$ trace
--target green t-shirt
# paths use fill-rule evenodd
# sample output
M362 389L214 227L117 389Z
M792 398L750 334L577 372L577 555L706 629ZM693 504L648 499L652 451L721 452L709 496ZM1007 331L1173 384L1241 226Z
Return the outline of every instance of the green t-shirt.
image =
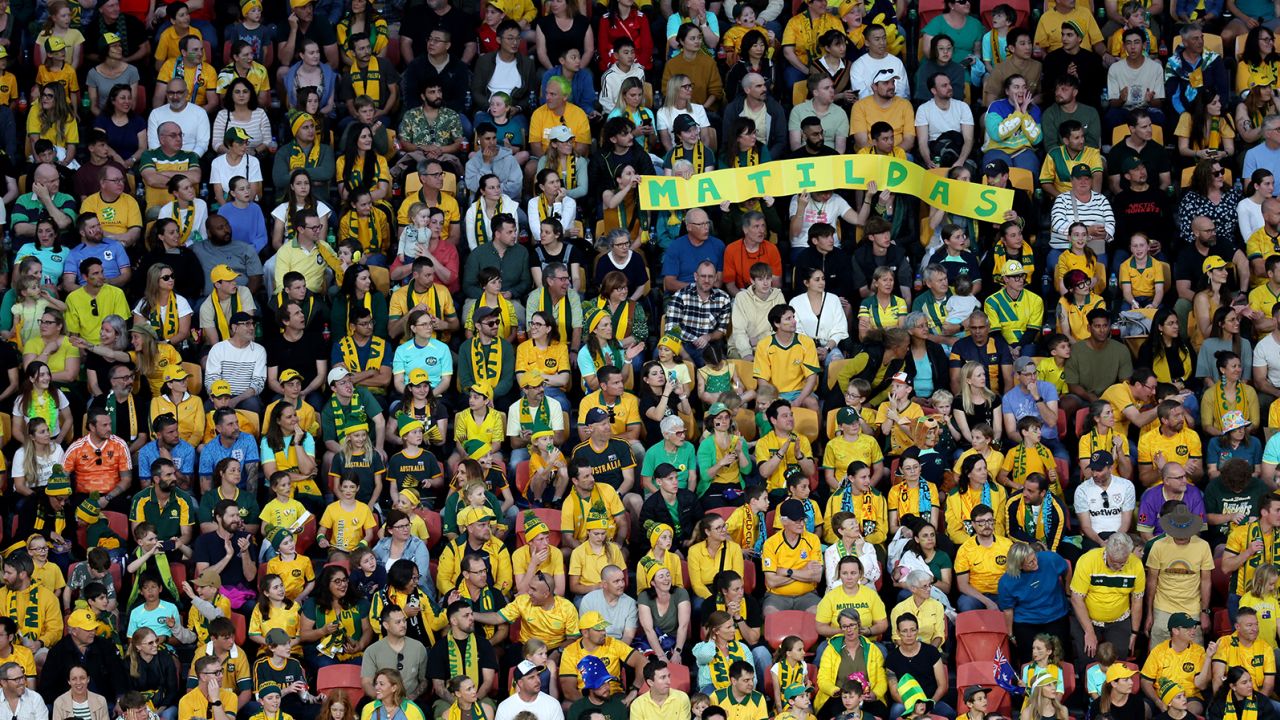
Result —
M236 497L226 499L234 499L238 507L241 518L248 524L254 525L259 524L260 507L252 493L237 490ZM210 492L205 493L201 498L197 513L197 520L201 523L213 521L213 513L218 502L223 499L220 488L215 488Z
M667 451L665 442L660 441L652 447L647 450L641 472L641 476L652 477L657 467L664 463L669 463L678 469L679 487L695 492L697 488L690 483L690 470L695 469L697 465L696 452L692 443L686 441L673 454ZM645 496L652 494L646 491Z
M1229 514L1242 513L1248 518L1256 518L1259 512L1261 498L1267 494L1268 490L1262 480L1254 476L1242 491L1237 493L1227 489L1219 479L1210 482L1204 492L1204 503L1206 514ZM1219 542L1224 542L1230 529L1230 523L1209 525L1210 533Z
M184 172L194 167L199 167L200 157L194 153L182 150L172 156L165 154L160 148L146 150L140 157L138 168L140 172L149 169L165 172Z
M372 419L381 413L381 406L369 390L362 386L357 386L352 396L350 405L343 407L338 406L336 395L332 396L323 409L321 415L321 425L322 435L325 440L338 440L337 425L337 420L339 413L349 422L354 419L358 418L370 423L369 432L372 441L374 430L372 423ZM354 413L351 418L345 418L350 413Z

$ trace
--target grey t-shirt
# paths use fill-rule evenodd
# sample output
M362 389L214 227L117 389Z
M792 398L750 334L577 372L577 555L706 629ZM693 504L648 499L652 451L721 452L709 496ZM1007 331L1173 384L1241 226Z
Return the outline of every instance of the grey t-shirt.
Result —
M592 611L598 612L611 624L605 633L609 636L621 640L624 632L629 629L637 627L637 605L635 600L625 594L619 597L615 605L611 606L606 600L602 590L596 589L584 596L580 602L579 609L580 614Z
M372 679L379 669L402 667L401 674L403 679L407 697L413 698L418 696L420 688L424 687L426 682L427 650L421 642L413 638L405 637L402 655L393 650L385 638L369 645L364 652L361 664L361 677Z
M1131 352L1122 344L1110 339L1101 350L1094 350L1089 344L1089 340L1082 340L1072 346L1071 357L1067 360L1064 370L1064 382L1069 385L1078 384L1096 395L1101 395L1108 387L1131 376L1133 372Z
M249 277L263 274L262 265L258 255L248 243L234 239L225 245L220 246L206 240L192 244L192 250L199 260L204 271L205 281L203 297L213 292L213 287L209 274L218 264L226 264L232 269L240 273L237 283L247 286Z
M127 65L122 74L114 78L108 78L104 76L94 67L88 71L85 84L86 88L93 87L97 90L99 110L108 104L111 89L116 85L121 84L132 86L140 81L140 72L132 65Z
M689 594L683 587L672 587L671 594L671 599L665 614L659 614L656 599L652 593L647 591L640 594L638 604L649 608L653 621L655 631L660 634L666 634L675 637L678 629L678 609L681 602L689 602Z

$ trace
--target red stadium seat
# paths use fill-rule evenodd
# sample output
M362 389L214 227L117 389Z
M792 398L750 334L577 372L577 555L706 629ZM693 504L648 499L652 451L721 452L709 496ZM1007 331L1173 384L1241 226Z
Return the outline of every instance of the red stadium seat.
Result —
M955 630L957 639L956 658L959 664L971 662L990 662L996 649L1003 649L1007 653L1009 649L1008 644L1007 625L1002 612L983 609L959 613L956 617L956 626Z
M523 461L515 466L515 487L521 495L525 495L530 482L530 466L529 461Z
M709 509L707 512L711 514L715 514L719 515L727 521L732 514L737 508L726 506Z
M423 519L428 531L428 547L433 550L439 543L443 537L442 523L442 519L439 513L433 510L422 508L416 511L419 516Z
M818 640L818 636L814 614L806 611L788 610L766 615L764 619L763 634L765 641L769 647L776 648L780 646L783 639L791 635L798 635L804 644L806 651L812 651Z
M549 537L551 546L560 548L561 540L561 511L551 508L534 508L526 512L532 512L544 522L550 528ZM518 544L522 546L525 542L523 517L518 517L515 526Z
M918 6L919 28L925 28L933 18L945 12L945 4L944 0L920 0ZM925 55L928 54L926 50Z
M1067 421L1068 419L1065 410L1059 407L1057 415L1057 421L1056 426L1059 437L1065 437L1067 434Z
M1085 434L1089 416L1089 411L1087 407L1083 407L1078 410L1074 419L1074 428L1077 436L1081 436Z
M171 577L180 594L183 593L182 585L188 579L188 566L184 563L178 562L170 563ZM181 596L178 600L183 600Z
M313 516L307 520L299 534L296 542L298 554L303 554L314 544L318 527L318 520Z
M671 687L686 693L690 693L691 683L691 674L690 669L686 666L681 664L669 663L668 666L671 676Z
M347 689L353 692L353 697L361 697L364 693L361 678L361 669L359 665L343 663L319 668L316 685L318 693L326 693L338 689Z
M235 639L237 644L243 648L247 640L247 622L241 613L232 612L231 617L235 630Z
M1008 693L995 684L994 679L992 657L982 660L960 664L956 669L956 681L957 687L965 688L975 685L981 686L987 690L989 705L989 712L1006 716L1010 715L1011 702ZM957 709L959 713L965 713L969 710L962 693L958 700Z
M1002 0L1017 12L1017 18L1014 27L1032 28L1031 19L1032 11L1028 0ZM984 8L981 19L985 27L992 28L991 13L996 4L992 3L990 9Z
M749 558L744 558L744 575L743 579L744 591L747 595L751 595L755 587L757 571L755 562Z
M111 531L127 542L130 537L128 517L124 514L119 512L106 510L104 513Z

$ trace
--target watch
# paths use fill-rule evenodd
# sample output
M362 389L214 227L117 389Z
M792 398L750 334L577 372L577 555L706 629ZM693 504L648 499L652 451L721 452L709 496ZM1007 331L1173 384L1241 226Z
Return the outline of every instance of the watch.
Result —
M789 568L786 571L786 577L788 578L792 578L793 576L793 569Z

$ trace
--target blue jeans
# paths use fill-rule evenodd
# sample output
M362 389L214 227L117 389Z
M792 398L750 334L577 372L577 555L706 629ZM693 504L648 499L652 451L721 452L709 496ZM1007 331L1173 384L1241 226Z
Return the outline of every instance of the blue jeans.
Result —
M996 159L1003 160L1011 167L1023 168L1034 174L1038 173L1041 164L1033 150L1024 150L1015 156L1011 156L1004 151L992 149L985 152L982 159L983 165Z
M975 598L967 594L960 594L956 604L956 608L958 612L964 612L972 610L976 610L987 609L984 605ZM988 594L985 596L994 602L997 601L997 596Z

